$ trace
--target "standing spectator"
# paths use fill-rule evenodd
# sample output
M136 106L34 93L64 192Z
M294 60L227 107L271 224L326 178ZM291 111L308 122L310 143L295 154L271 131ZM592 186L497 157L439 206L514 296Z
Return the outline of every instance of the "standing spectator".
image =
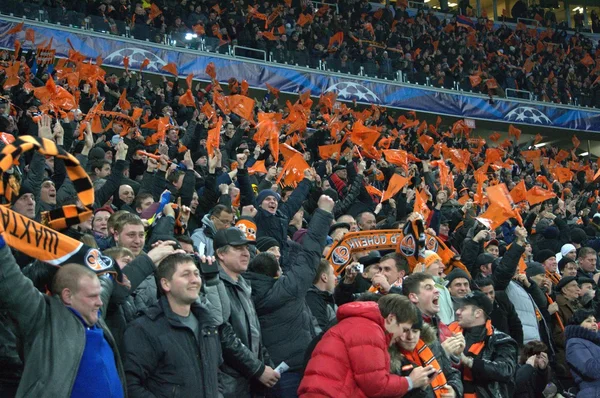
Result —
M463 304L457 312L457 321L449 326L455 333L463 332L466 340L466 345L460 359L464 390L465 394L476 394L476 396L509 397L512 393L511 385L514 381L518 350L515 341L509 336L494 329L489 318L493 310L493 303L481 292L475 291L463 298Z
M585 398L591 398L597 396L600 392L600 366L597 359L600 358L600 336L598 333L598 324L593 312L588 310L578 310L572 317L569 325L565 328L566 356L567 363L579 391L576 397Z
M200 253L201 255L212 256L214 255L214 247L213 240L217 231L231 227L234 217L232 209L230 207L218 204L207 214L202 219L203 227L197 230L193 233L192 238L196 250L199 250L200 245L203 245L204 249L204 253Z
M390 374L390 357L388 351L389 346L397 342L399 338L420 321L417 309L403 296L392 294L380 298L378 302L356 302L343 305L338 311L338 323L328 331L317 345L308 364L298 391L300 397L335 397L404 396L408 391L426 386L429 382L429 378L435 371L432 366L416 367L407 378ZM385 336L391 334L391 339Z
M519 358L519 363L516 375L516 385L514 398L534 398L541 397L544 390L548 384L550 377L550 371L548 353L548 348L542 341L531 341L522 348Z
M218 396L218 368L222 361L217 325L212 325L207 322L207 316L203 313L198 301L202 281L197 267L192 258L185 254L173 254L163 260L157 270L159 288L163 296L127 329L125 336L125 368L128 385L128 393L130 397L166 396L174 395L179 396L214 397Z
M219 376L219 385L223 388L221 392L225 398L252 397L251 391L260 388L252 383L255 378L262 384L268 387L274 386L280 377L269 364L269 359L262 343L260 324L251 297L251 287L242 275L247 270L250 257L248 246L252 241L247 240L242 231L235 227L217 231L214 241L215 254L220 268L219 274L225 286L228 295L222 299L223 317L224 321L230 324L240 342L252 352L253 356L254 367L249 374L242 374L236 368L236 362L226 357Z
M113 289L113 280L108 276L99 277L87 267L76 264L67 264L58 269L52 285L53 296L46 296L39 292L22 273L4 240L0 237L0 303L17 323L24 356L24 369L16 397L44 396L63 397L125 397L125 377L116 344L101 315L105 313L101 308L105 309Z
M285 267L286 273L282 275L280 265L271 253L261 253L250 262L249 271L245 276L252 286L252 297L259 319L262 331L262 340L274 363L286 362L290 369L284 373L275 387L269 392L268 397L294 397L302 377L301 373L305 352L312 339L320 332L315 330L313 316L305 301L306 294L313 282L322 252L326 242L328 227L333 220L332 212L335 202L329 197L324 195L319 198L318 208L314 213L303 241L303 249L294 259L290 258L290 263Z
M517 0L513 6L511 10L511 12L512 18L516 19L521 18L527 18L527 13L528 11L527 6L523 0Z
M306 295L306 301L311 312L317 321L321 330L326 330L328 325L336 318L337 307L334 301L333 294L336 281L333 266L327 261L322 258L319 264L313 284L309 289Z

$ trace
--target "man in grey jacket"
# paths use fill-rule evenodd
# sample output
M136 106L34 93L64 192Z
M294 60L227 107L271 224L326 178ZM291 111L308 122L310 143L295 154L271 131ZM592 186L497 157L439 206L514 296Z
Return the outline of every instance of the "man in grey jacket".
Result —
M5 307L16 321L20 331L24 357L24 371L16 397L48 396L57 397L122 397L126 395L124 374L115 341L100 315L105 311L100 311L108 302L113 289L113 280L108 276L98 277L92 270L77 264L68 264L61 267L54 279L51 296L42 295L21 272L4 240L0 236L0 306Z
M231 227L234 217L233 211L230 207L219 204L214 206L210 213L205 215L202 219L203 227L195 230L192 235L192 239L194 243L194 247L201 255L214 256L214 251L213 240L217 231ZM200 250L200 245L204 245L204 251Z
M225 398L249 398L255 396L255 392L260 392L259 387L253 382L258 381L264 386L273 387L281 376L270 366L270 360L261 341L261 327L251 297L251 287L241 274L247 270L250 258L248 244L255 242L247 240L243 232L237 228L231 227L217 232L214 241L215 252L217 261L220 267L219 275L224 284L227 293L221 299L223 315L223 320L231 325L235 334L240 341L258 360L252 372L240 373L237 368L237 361L224 354L225 362L219 372L219 389Z

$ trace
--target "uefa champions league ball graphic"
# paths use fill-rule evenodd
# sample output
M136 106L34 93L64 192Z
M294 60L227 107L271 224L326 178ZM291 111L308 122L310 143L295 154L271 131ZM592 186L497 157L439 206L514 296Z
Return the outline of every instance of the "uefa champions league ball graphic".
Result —
M523 106L515 109L510 112L505 116L505 120L532 124L551 125L553 124L551 120L543 113L539 110L535 108Z
M329 87L325 92L337 92L338 98L350 100L355 99L358 101L362 101L370 103L379 103L380 99L372 91L361 85L353 82L341 82Z
M114 64L123 64L123 58L127 56L129 57L129 68L132 70L139 69L143 61L147 58L150 62L146 69L149 71L158 72L161 68L167 64L167 63L150 51L138 48L125 48L114 52L107 56L105 60Z

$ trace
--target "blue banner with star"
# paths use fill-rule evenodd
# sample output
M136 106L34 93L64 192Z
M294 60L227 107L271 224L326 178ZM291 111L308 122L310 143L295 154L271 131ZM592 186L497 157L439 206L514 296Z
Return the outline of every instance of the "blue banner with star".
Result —
M210 77L205 74L206 66L211 62L215 64L218 80L225 83L232 77L247 80L251 87L265 89L267 83L283 92L298 93L309 89L314 97L329 92L337 92L338 99L451 116L471 118L508 123L517 123L538 126L542 128L556 128L600 132L600 109L581 108L555 105L551 103L530 102L495 98L491 102L486 98L462 93L371 79L288 66L275 63L248 61L219 54L183 49L134 40L123 40L116 36L91 35L84 31L75 31L63 29L59 26L54 27L25 25L22 31L16 34L4 34L18 23L0 19L0 48L12 50L16 39L20 41L24 50L31 49L51 39L58 57L67 57L70 48L68 38L75 49L93 61L100 55L106 65L123 69L123 57L129 57L129 69L138 70L145 59L151 61L144 71L162 74L161 68L171 62L176 63L181 78L191 73L197 79L209 81ZM35 31L36 45L25 40L25 29L32 27Z

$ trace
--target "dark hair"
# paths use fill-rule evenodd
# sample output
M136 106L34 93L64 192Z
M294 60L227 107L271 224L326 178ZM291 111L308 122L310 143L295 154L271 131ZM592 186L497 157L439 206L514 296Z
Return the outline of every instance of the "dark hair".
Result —
M38 260L36 260L24 267L22 270L23 275L30 279L33 283L34 287L36 287L41 293L45 294L52 289L52 282L55 275L59 268L50 265Z
M480 276L479 278L478 276L474 282L474 284L477 289L482 289L480 288L484 287L492 285L494 287L495 287L494 282L492 278L488 276L486 277Z
M95 170L98 169L100 169L101 170L105 164L111 165L111 164L108 160L102 159L98 160L96 160L92 163L91 168L92 171L95 175Z
M314 284L318 283L321 277L321 275L327 273L330 267L332 267L330 263L326 260L325 259L321 259L319 263L313 283Z
M538 340L534 340L525 344L521 350L519 357L519 364L525 364L528 358L534 355L537 355L543 352L548 352L548 348L544 342Z
M420 316L417 307L405 296L397 294L388 294L378 300L378 305L382 316L386 318L391 314L395 316L397 323L406 323L415 324L419 322Z
M380 263L387 260L392 259L394 260L396 268L398 272L403 271L407 274L409 273L409 265L407 260L404 256L397 253L389 253L381 258L379 262Z
M402 287L402 292L406 297L411 293L419 294L421 282L428 280L433 280L433 277L431 275L423 273L415 273L410 275L403 280Z
M250 262L248 267L250 271L261 274L271 277L275 277L279 269L279 264L276 258L272 253L267 252L263 252L256 255Z
M134 204L134 209L136 209L136 210L140 207L141 207L142 202L149 198L152 198L154 201L152 193L147 192L143 192L141 193L140 193L136 196Z
M175 172L170 173L167 179L168 182L172 184L176 183L180 177L180 176L184 174L184 172L180 170L173 171Z
M221 204L218 204L214 206L210 212L210 216L219 217L223 211L229 214L233 214L233 211L230 206L226 206Z
M383 296L380 294L369 292L368 291L361 294L357 297L355 301L360 302L370 302L368 301L378 302Z
M163 278L169 281L172 280L173 276L176 271L178 265L190 262L195 263L193 258L189 254L176 253L168 256L164 259L162 261L156 270L156 279L158 288L160 292L164 294L161 283L160 282Z
M586 246L581 248L578 255L578 258L581 259L591 254L595 255L596 257L597 253L593 248L589 247Z
M191 237L187 235L178 235L174 237L178 242L188 244L194 245L194 243Z

